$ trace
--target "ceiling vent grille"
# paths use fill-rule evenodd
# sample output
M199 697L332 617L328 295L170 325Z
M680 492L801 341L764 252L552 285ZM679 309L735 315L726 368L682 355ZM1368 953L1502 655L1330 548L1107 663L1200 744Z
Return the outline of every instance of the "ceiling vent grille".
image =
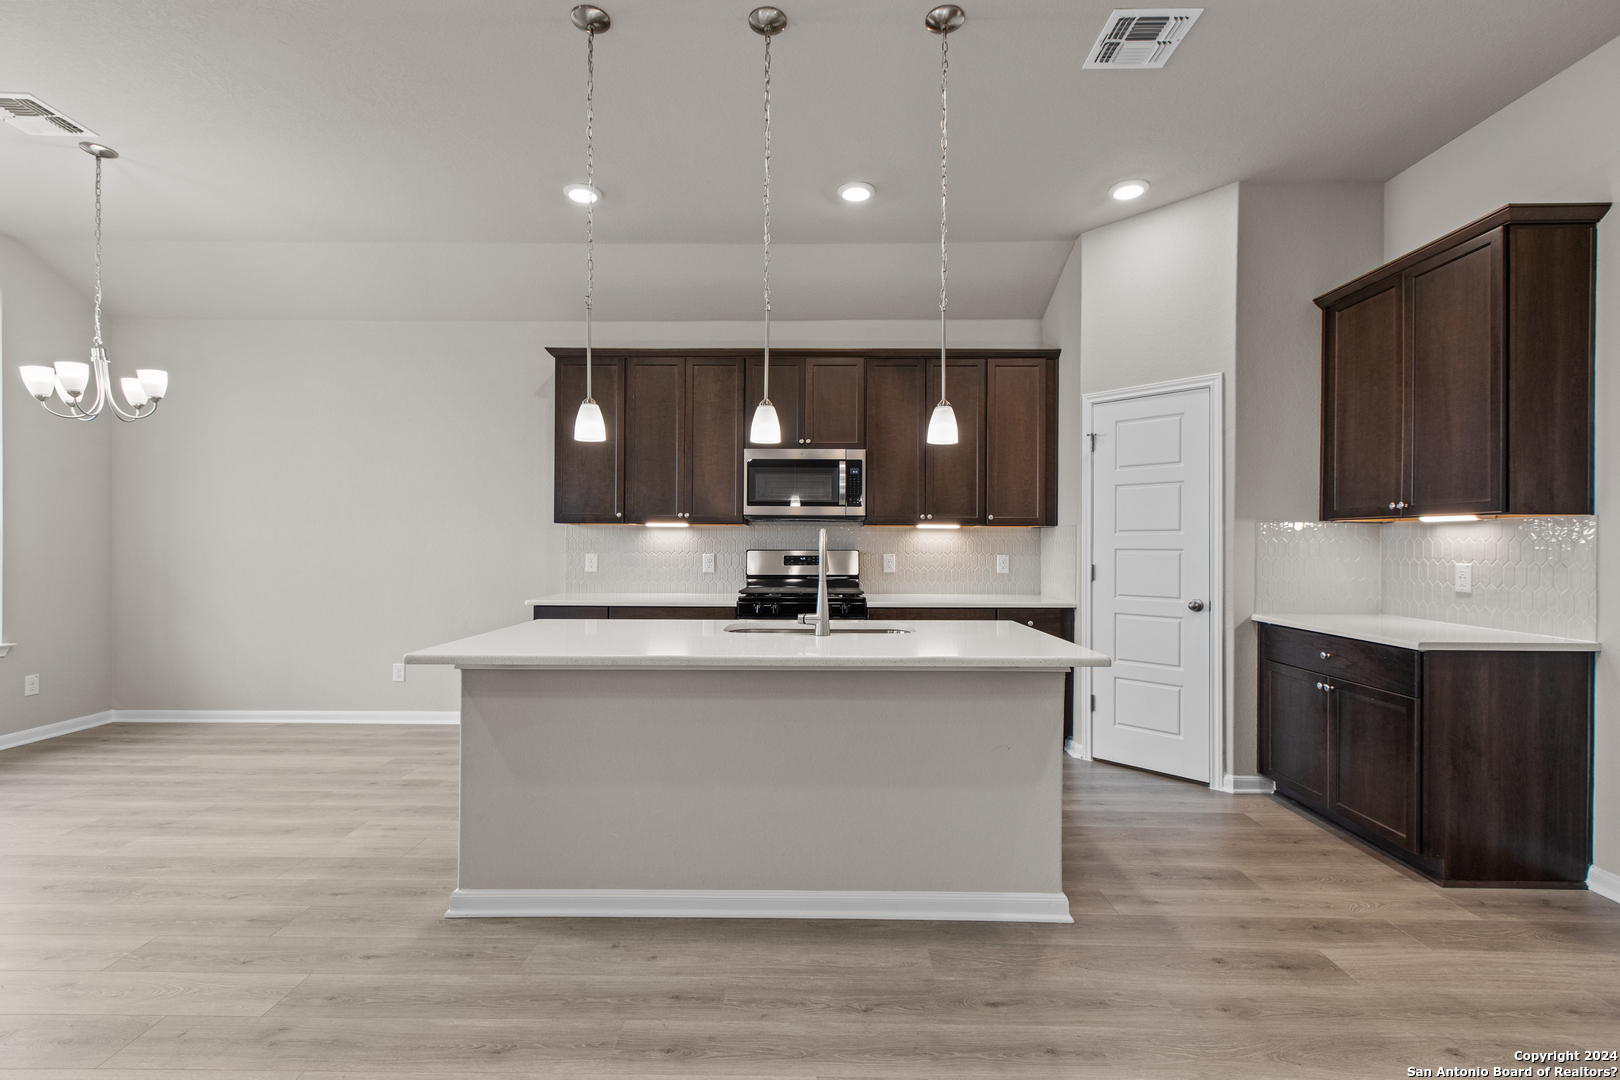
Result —
M1136 70L1162 68L1192 25L1202 13L1203 9L1122 9L1113 11L1083 65L1084 69L1113 70Z
M30 134L36 135L96 138L95 134L29 94L0 92L0 116L8 123Z

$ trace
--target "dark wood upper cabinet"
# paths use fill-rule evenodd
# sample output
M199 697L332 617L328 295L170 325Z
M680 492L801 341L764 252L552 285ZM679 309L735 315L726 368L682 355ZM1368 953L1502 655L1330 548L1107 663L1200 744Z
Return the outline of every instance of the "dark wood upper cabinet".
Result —
M1602 204L1512 204L1316 299L1324 311L1321 510L1322 519L1413 517L1422 514L1591 514L1593 505L1595 227L1610 205Z
M987 523L1006 526L1056 525L1056 446L1056 365L1041 357L1029 358L993 358L987 361L986 398Z
M1325 519L1387 516L1397 511L1396 502L1410 501L1406 473L1410 419L1409 369L1404 346L1403 293L1398 279L1324 312L1321 517Z
M984 427L985 419L986 360L950 357L946 392L957 419L958 442L954 444L925 444L925 490L923 511L928 521L941 523L986 524ZM940 367L937 359L928 368L928 390L926 412L929 416L940 398Z
M686 469L687 440L685 436L687 384L685 359L677 357L631 357L625 361L625 522L642 523L654 519L676 520L684 511L682 495Z
M803 434L805 445L829 448L859 448L865 446L865 362L863 357L810 356L805 359L803 370Z
M772 355L769 394L778 416L782 437L780 443L763 444L747 440L746 447L802 445L803 431L801 420L804 382L804 359L799 357L780 357ZM744 417L745 435L749 433L755 409L764 394L763 356L755 356L748 359Z
M585 362L558 360L554 382L556 399L554 458L555 462L554 521L570 523L615 523L623 521L622 470L624 457L623 392L623 361L616 359L596 359L592 365L592 395L603 412L607 436L605 443L579 442L574 439L574 420L585 393Z
M925 419L925 392L924 361L919 358L882 358L868 361L866 378L867 438L867 522L873 525L914 525L924 519Z
M750 418L744 410L744 367L740 357L699 357L686 360L686 423L682 511L685 518L695 523L718 524L741 524L743 520L744 487L743 464L743 437Z

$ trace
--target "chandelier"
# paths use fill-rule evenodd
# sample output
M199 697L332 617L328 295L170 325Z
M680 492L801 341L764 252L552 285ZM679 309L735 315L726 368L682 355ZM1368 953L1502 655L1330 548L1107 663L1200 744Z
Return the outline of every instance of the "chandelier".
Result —
M571 10L572 23L587 34L586 98L586 185L568 188L569 197L584 204L586 212L587 254L587 281L584 299L586 330L586 394L576 415L574 437L577 442L604 442L606 438L605 420L599 404L592 397L592 312L594 277L594 205L601 195L594 185L594 40L596 35L609 29L612 21L606 11L593 5L581 4Z
M49 413L63 418L89 421L95 419L109 403L120 420L131 422L151 415L166 393L168 377L166 370L138 369L135 377L122 377L120 386L131 411L127 412L118 404L110 388L111 379L109 363L103 344L101 321L102 283L102 161L118 158L117 152L105 146L90 142L80 142L79 147L95 159L95 264L94 333L89 362L58 361L51 367L35 365L21 366L20 373L28 391ZM54 392L68 411L59 412L47 403ZM93 372L95 383L94 399L87 404L86 396Z
M956 444L958 440L958 427L955 413L946 396L946 319L947 245L946 211L947 203L948 35L965 23L965 14L959 6L949 3L932 9L925 18L925 26L941 38L941 112L940 135L941 162L940 263L940 292L939 297L940 333L941 397L932 414L925 440L931 444Z
M750 429L750 441L760 444L778 444L782 441L779 417L769 397L770 326L771 304L770 271L770 241L771 87L771 38L787 27L787 17L781 9L765 5L752 11L748 18L749 27L764 38L764 132L763 237L764 357L762 398L756 407Z

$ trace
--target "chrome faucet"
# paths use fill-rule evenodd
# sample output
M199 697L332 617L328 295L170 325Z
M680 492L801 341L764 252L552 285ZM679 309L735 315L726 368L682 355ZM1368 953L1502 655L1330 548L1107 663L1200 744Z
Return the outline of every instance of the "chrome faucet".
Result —
M814 615L798 615L799 624L814 624L816 637L831 636L827 583L827 565L828 557L826 529L822 527L819 531L818 552L818 572L817 607Z

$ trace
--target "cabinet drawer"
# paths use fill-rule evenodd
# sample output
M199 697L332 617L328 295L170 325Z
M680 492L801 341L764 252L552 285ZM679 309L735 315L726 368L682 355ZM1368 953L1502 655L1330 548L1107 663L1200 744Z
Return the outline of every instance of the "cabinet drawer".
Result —
M1073 611L1068 609L998 609L999 620L1016 622L1067 641L1073 641Z
M1264 627L1264 659L1285 664L1409 697L1420 695L1418 652L1375 643L1270 625Z
M536 605L533 609L534 620L549 619L605 619L609 617L609 609L604 606L595 607L563 605Z
M885 608L873 606L869 597L868 601L870 618L877 620L900 621L973 620L996 620L996 608Z
M736 620L736 607L671 607L615 606L610 609L609 617L616 620L629 619L652 620Z

